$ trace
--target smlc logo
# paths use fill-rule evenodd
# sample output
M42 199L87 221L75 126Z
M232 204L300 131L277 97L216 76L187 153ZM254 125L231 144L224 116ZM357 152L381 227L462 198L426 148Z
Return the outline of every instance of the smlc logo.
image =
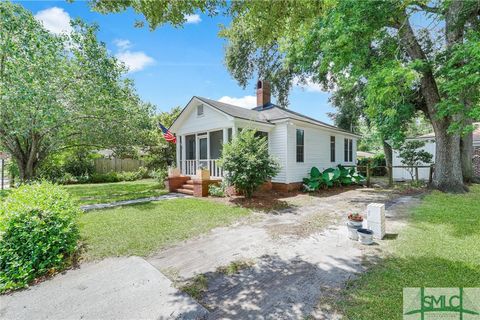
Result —
M480 319L480 288L404 288L403 293L403 313L404 319L412 320L415 319L425 320L436 319L459 319L461 320Z

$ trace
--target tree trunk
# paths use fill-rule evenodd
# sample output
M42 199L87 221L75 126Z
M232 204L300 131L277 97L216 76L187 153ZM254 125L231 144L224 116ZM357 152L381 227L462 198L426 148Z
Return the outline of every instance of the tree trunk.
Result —
M460 138L460 144L461 160L463 179L465 183L469 183L474 181L473 162L472 160L473 156L473 135L471 132L464 136Z
M392 166L392 148L384 139L383 142L383 148L385 156L386 166Z
M457 134L449 134L447 130L449 126L449 122L444 120L433 120L432 123L434 128L436 140L435 170L433 180L433 186L438 189L445 192L462 193L466 191L463 180L460 151L460 136Z

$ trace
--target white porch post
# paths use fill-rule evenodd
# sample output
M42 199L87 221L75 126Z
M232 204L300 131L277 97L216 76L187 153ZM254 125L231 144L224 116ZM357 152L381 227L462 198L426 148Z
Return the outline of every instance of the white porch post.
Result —
M223 142L222 140L223 144L224 144L228 142L228 128L223 128Z
M186 135L182 135L181 137L182 143L181 151L182 155L182 173L185 174L186 174L186 139Z
M207 160L210 160L210 132L207 132Z
M195 172L199 165L199 153L200 155L199 148L200 150L199 145L198 134L195 134L195 160L196 158L195 165Z
M237 126L235 125L233 125L232 130L232 139L237 136Z
M181 142L181 136L177 136L176 151L176 166L179 170L180 168L180 162L181 152L180 148Z

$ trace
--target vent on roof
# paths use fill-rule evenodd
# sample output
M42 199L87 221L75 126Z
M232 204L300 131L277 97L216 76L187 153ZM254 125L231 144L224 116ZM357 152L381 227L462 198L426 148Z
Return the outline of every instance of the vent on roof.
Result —
M270 86L269 82L264 80L258 80L257 85L257 107L264 107L269 105L271 101L271 97Z

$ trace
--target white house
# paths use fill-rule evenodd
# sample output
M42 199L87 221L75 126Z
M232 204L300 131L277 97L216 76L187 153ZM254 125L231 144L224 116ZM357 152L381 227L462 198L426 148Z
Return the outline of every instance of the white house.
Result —
M197 167L207 167L210 171L212 177L221 178L223 173L216 161L220 158L223 142L231 140L242 128L251 128L257 130L258 136L266 136L268 140L269 152L277 159L281 166L280 173L272 179L272 185L274 189L291 190L300 186L303 178L307 177L312 166L324 169L342 164L347 165L354 165L356 161L357 135L295 112L275 105L270 102L270 84L265 81L258 81L257 88L257 107L248 109L196 96L191 99L170 128L177 137L177 166L183 175L191 176L196 174Z
M473 160L474 173L476 176L480 176L480 123L474 124L477 126L473 133ZM407 169L401 168L395 168L395 166L403 166L402 159L399 155L398 150L393 150L392 167L393 165L393 179L398 181L409 180L411 179L411 176ZM433 132L431 133L412 138L406 140L420 140L425 142L425 146L421 148L433 155L433 161L435 160L436 150L435 135ZM419 168L419 180L428 180L429 176L430 168ZM428 165L427 163L422 165Z

